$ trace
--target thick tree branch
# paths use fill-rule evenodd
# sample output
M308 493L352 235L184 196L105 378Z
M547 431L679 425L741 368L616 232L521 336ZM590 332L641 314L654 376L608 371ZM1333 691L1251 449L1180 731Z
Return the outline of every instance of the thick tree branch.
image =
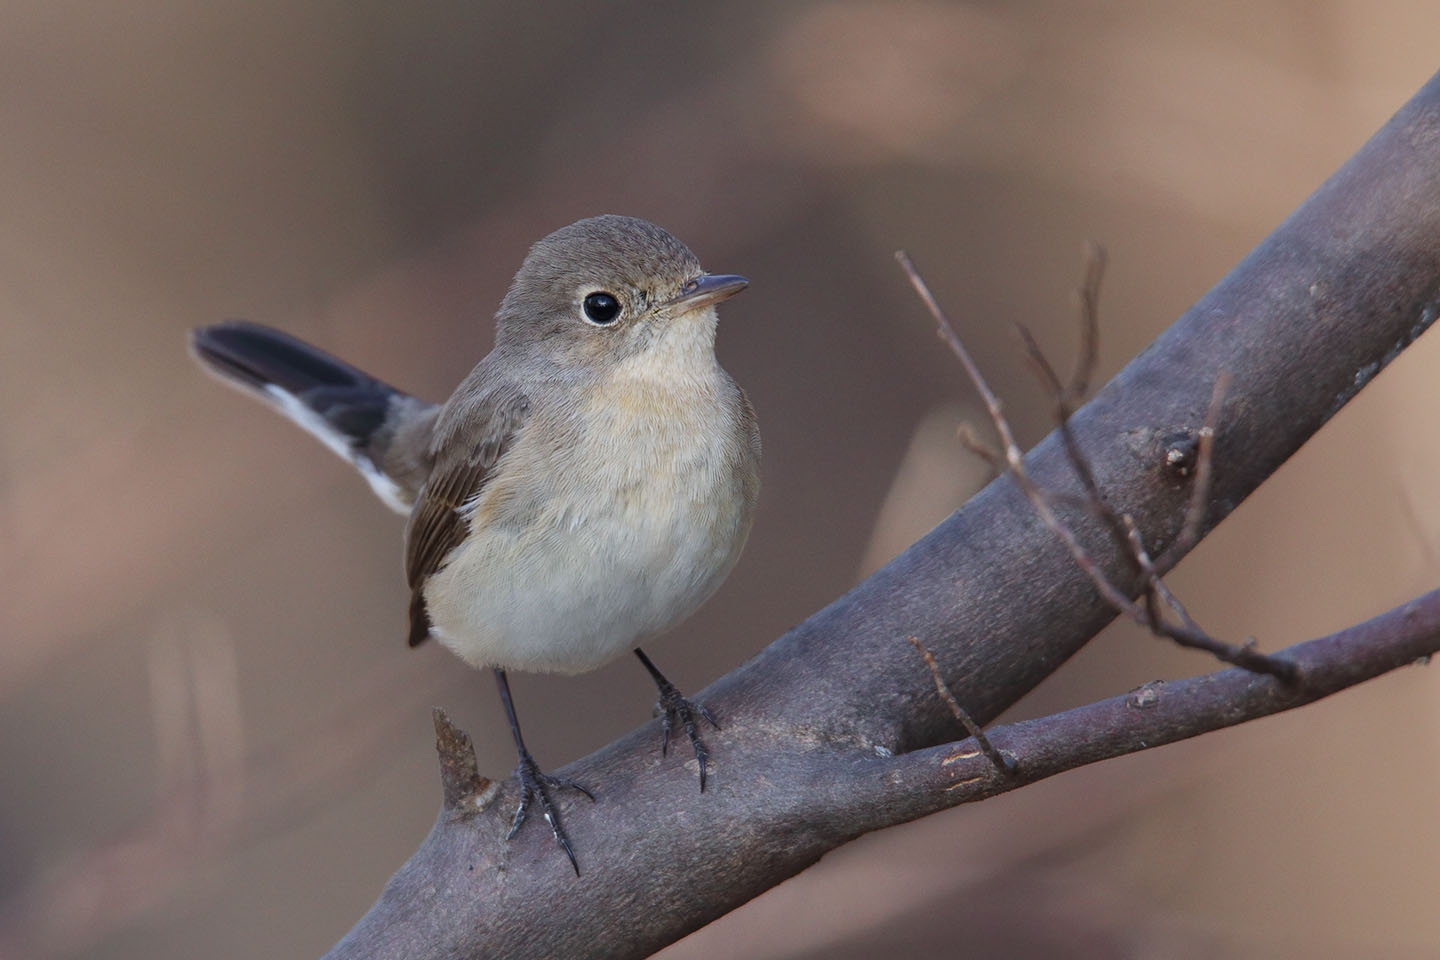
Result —
M953 751L954 720L905 638L916 635L936 656L951 691L976 720L986 723L1054 670L1112 618L1113 611L1007 476L996 481L893 562L699 695L724 725L711 736L712 780L703 797L678 757L661 758L658 724L650 724L561 772L596 786L597 802L563 807L584 875L577 879L540 829L503 842L515 784L484 792L466 812L443 810L429 837L331 957L644 956L753 897L859 834L951 804L934 772ZM1219 372L1231 374L1224 428L1214 440L1209 497L1196 537L1220 521L1436 318L1440 271L1440 79L1434 79L1370 142L1232 272L1071 418L1070 427L1111 507L1131 519L1162 573L1179 561L1193 478L1167 467L1176 435L1199 438ZM1024 726L997 738L997 747L1033 751L1053 741L1057 768L1114 754L1102 723L1183 721L1265 699L1278 710L1315 694L1306 660L1306 685L1282 691L1270 678L1226 672L1162 689L1152 710L1099 704L1054 727L1026 748ZM1134 593L1139 582L1130 561L1095 518L1064 505L1078 492L1060 440L1053 434L1026 457L1027 473L1055 496L1056 508L1108 581ZM1369 631L1318 642L1325 668L1362 680L1360 665L1384 639L1401 644L1413 624L1433 615L1431 597ZM1200 694L1220 691L1208 708Z

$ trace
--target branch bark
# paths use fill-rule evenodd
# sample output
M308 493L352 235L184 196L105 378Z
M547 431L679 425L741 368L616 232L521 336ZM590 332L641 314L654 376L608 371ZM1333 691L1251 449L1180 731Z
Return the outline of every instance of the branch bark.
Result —
M700 694L724 727L711 733L712 784L702 796L676 756L661 759L657 726L644 727L558 773L595 786L597 803L561 801L584 875L576 880L543 829L529 829L505 843L514 782L458 798L443 809L429 836L329 957L645 956L793 875L850 838L973 798L958 780L999 776L984 758L946 761L969 748L950 743L955 723L907 638L916 635L936 656L954 696L984 724L1054 671L1113 617L1113 611L1008 477L1001 477L893 562ZM1440 87L1438 75L1274 233L1074 416L1070 427L1114 510L1131 516L1161 573L1171 567L1435 319L1440 301ZM1432 593L1384 619L1289 652L1305 668L1300 688L1232 670L1165 688L1147 711L1155 690L994 732L997 745L1018 757L1023 780L1299 704L1435 650L1437 597ZM1166 467L1174 436L1198 438L1221 370L1232 376L1214 445L1208 507L1192 537L1183 538L1192 479ZM1094 518L1056 506L1106 578L1135 594L1134 570ZM1027 472L1061 503L1084 500L1053 433L1026 457Z

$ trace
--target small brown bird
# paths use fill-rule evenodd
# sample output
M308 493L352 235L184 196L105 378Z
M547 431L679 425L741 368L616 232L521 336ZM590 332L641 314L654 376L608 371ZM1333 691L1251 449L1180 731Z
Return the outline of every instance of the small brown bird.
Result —
M743 277L706 274L687 246L644 220L607 214L559 229L532 247L496 313L496 344L442 406L415 399L284 333L251 323L223 323L195 330L192 349L206 369L268 402L357 467L384 502L409 516L405 536L411 646L433 636L467 662L494 671L516 746L522 798L509 831L512 838L536 802L578 874L578 866L548 789L567 786L594 798L581 784L543 774L523 743L505 671L582 673L632 650L658 685L665 750L675 724L683 726L693 747L704 792L708 755L698 723L715 719L671 685L637 645L681 621L714 592L734 565L747 538L758 493L759 433L749 400L715 359L716 305L748 285Z

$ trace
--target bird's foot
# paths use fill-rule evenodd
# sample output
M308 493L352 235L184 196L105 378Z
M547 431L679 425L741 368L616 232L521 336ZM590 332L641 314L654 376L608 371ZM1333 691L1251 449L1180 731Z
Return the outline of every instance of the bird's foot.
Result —
M693 748L699 771L700 791L705 790L709 752L700 734L700 720L705 721L716 729L720 728L712 713L703 705L687 699L669 681L657 680L659 696L655 709L655 715L661 717L663 733L662 755L666 755L677 723L683 728Z
M563 788L577 790L593 802L595 798L591 791L577 781L544 774L527 751L520 754L516 775L522 789L521 802L514 815L511 827L506 839L512 839L527 819L532 805L537 803L552 832L555 841L567 856L577 876L579 872L578 863L549 792L551 788Z

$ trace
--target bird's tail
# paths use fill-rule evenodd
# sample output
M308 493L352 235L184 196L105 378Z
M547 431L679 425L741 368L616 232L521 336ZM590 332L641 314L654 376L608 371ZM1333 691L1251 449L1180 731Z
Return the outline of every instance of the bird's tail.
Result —
M428 427L434 408L374 378L315 347L273 328L242 321L230 321L195 329L190 344L200 364L223 381L265 401L359 469L379 497L393 508L407 513L415 497L414 458L424 456L424 450L397 450L396 438L412 438L416 426Z

